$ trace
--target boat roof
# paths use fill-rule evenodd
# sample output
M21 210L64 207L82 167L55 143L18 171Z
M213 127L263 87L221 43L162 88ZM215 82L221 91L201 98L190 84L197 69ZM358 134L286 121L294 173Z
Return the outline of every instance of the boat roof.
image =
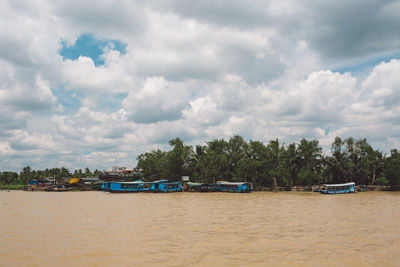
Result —
M250 183L248 182L234 182L220 181L215 182L218 184L223 184L236 185L240 185L246 183Z
M136 180L138 181L125 181L111 182L112 183L127 184L138 184L149 183L153 183L151 182L147 182L140 180Z
M204 183L189 182L185 183L190 186L200 186L204 184Z
M156 180L158 181L153 181L153 183L166 183L169 181L167 180Z
M180 181L176 181L178 182L170 182L165 184L178 184L183 182Z
M355 183L353 182L348 182L350 183L336 184L323 184L323 186L329 186L327 187L332 186L344 186L351 185L355 185Z

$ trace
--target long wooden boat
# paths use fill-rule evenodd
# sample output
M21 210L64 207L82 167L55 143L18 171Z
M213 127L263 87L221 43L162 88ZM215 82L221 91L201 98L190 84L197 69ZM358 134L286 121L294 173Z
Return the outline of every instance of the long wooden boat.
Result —
M217 181L216 184L217 191L224 192L238 192L242 193L249 192L253 191L253 187L252 183L248 182L235 182Z
M181 192L183 191L182 182L180 181L176 182L168 182L154 183L152 186L151 191L156 193L159 192L163 193L176 192Z
M214 184L200 183L191 182L187 182L184 186L184 191L189 192L212 192L216 191L216 188Z
M351 183L335 184L324 184L319 188L319 192L323 194L335 194L354 193L355 191L355 183L353 182L349 182Z
M48 187L43 191L52 192L65 192L69 190L63 185L60 186L54 186Z
M182 192L182 182L174 182L170 183L166 180L162 180L151 182L146 182L139 180L138 181L122 182L106 182L102 184L102 190L108 191L112 193L126 193L149 192L155 192L153 193L162 192Z
M139 180L138 181L122 182L109 182L103 183L102 188L103 190L108 191L112 193L125 193L146 192L150 192L151 188L153 184L152 182L146 182Z

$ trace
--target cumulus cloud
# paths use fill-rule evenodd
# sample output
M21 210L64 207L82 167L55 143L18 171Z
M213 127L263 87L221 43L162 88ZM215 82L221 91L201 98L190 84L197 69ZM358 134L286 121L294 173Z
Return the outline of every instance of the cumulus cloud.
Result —
M138 123L148 123L166 120L171 121L181 118L182 111L186 104L189 96L189 89L183 87L179 84L175 84L167 81L162 77L151 77L146 80L142 87L137 91L130 92L128 96L124 99L122 104L129 118Z
M137 154L156 148L168 149L168 140L178 136L192 145L216 138L228 138L235 134L266 142L277 137L286 142L297 141L301 138L318 138L326 148L336 135L344 136L365 137L378 147L387 150L399 144L399 79L400 63L396 59L358 70L358 74L334 72L332 68L362 65L383 55L387 58L397 54L400 41L398 13L400 1L293 1L213 1L189 2L180 0L154 1L125 1L118 3L107 1L58 1L38 0L33 4L28 1L2 1L0 5L0 169L17 168L27 165L40 168L58 166L105 169L118 164L134 164ZM63 48L72 46L83 35L89 35L98 40L113 40L126 44L123 54L110 44L102 47L100 58L104 64L95 64L93 59L83 54L73 58L63 58L60 54Z
M380 106L384 106L388 108L391 108L399 105L400 97L400 60L393 60L387 63L382 63L376 66L366 80L362 84L362 88L366 98L370 100L372 105Z
M135 83L135 82L127 71L123 66L123 62L120 66L119 58L120 56L118 52L110 51L106 54L118 54L116 55L104 55L106 62L104 66L96 66L90 57L81 56L76 60L67 59L63 64L63 77L65 86L70 90L77 90L83 92L91 93L116 94L114 93L128 92Z

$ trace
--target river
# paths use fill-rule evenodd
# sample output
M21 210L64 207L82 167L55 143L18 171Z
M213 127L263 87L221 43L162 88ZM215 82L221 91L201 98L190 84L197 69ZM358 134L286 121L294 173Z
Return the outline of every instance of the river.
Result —
M181 193L159 194L146 193L126 194L113 194L102 192L42 192L0 191L0 266L268 266L400 266L400 192L369 192L341 195L325 195L308 192L254 192L250 194L214 193Z

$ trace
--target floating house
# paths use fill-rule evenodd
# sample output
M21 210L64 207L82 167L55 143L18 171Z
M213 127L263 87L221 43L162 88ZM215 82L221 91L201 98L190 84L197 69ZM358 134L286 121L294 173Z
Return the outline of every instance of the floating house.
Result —
M166 192L164 193L173 192L182 192L183 190L181 181L177 182L170 182L172 183L165 182L159 183L155 182L152 186L152 192Z
M216 187L217 191L224 192L238 192L242 193L249 192L253 191L253 187L252 183L248 182L233 182L219 181L217 182L216 183Z
M104 190L114 193L127 193L132 192L130 193L137 192L149 192L151 188L152 184L152 183L139 180L138 181L124 182L109 182L103 183L102 188Z

